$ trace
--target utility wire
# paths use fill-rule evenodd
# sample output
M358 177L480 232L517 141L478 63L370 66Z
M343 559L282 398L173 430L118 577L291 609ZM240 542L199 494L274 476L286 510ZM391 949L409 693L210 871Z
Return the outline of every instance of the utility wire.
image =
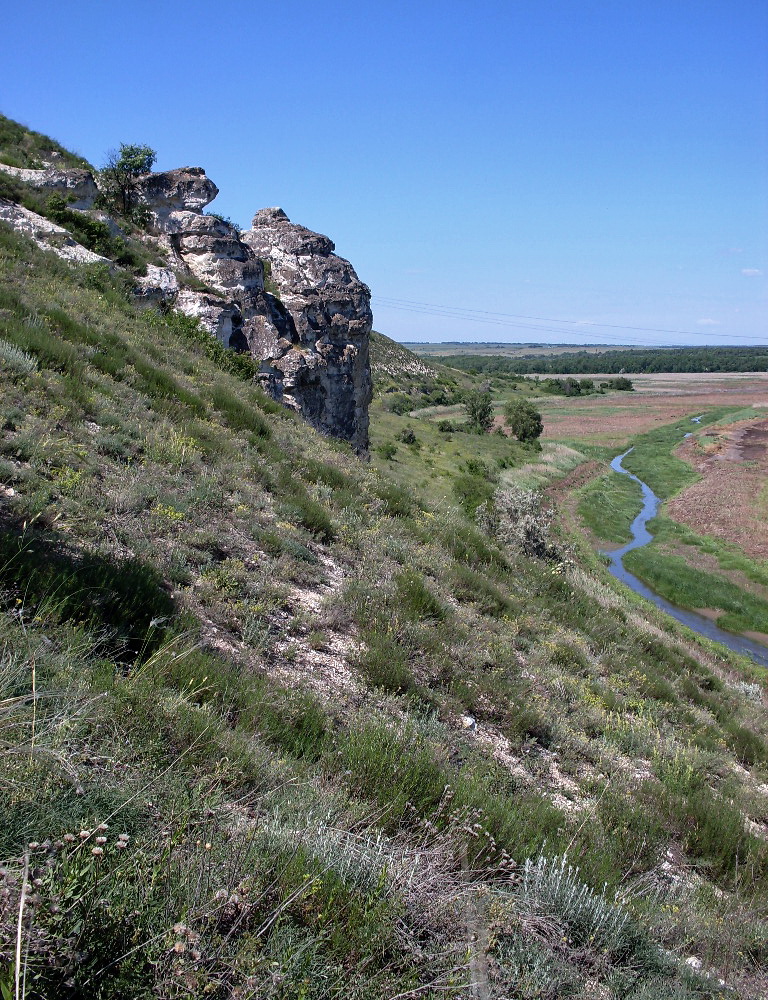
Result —
M421 314L517 328L529 328L537 332L574 334L583 332L587 336L607 336L598 330L619 330L637 333L652 333L688 337L713 337L765 343L768 347L768 334L764 337L700 331L676 330L604 323L584 323L583 321L498 312L377 296L372 299L383 307ZM561 324L557 326L530 326L535 323ZM579 327L578 331L564 330L562 326Z

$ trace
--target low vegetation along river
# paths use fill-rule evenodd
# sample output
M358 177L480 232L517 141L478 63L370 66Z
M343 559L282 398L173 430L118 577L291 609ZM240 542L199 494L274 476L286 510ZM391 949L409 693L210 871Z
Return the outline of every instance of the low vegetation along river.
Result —
M609 571L619 580L685 625L708 638L723 644L735 652L749 656L761 665L768 666L768 647L743 636L728 632L701 614L681 608L657 594L637 577L623 567L623 557L628 552L648 544L653 538L647 527L647 522L655 517L661 501L648 485L623 467L622 461L632 450L631 448L611 461L611 468L615 471L628 476L642 487L643 508L631 524L632 540L622 547L606 554L610 557Z

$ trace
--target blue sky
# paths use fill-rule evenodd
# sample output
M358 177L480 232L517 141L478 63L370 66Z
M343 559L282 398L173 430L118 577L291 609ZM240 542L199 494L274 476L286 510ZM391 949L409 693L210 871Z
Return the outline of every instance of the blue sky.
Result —
M247 226L258 208L280 204L292 219L330 236L373 291L376 328L397 339L641 343L766 343L766 276L768 272L768 0L413 0L409 3L218 0L135 0L121 5L95 0L6 4L0 111L58 139L98 164L121 142L147 143L158 150L157 169L202 165L222 191L212 208Z

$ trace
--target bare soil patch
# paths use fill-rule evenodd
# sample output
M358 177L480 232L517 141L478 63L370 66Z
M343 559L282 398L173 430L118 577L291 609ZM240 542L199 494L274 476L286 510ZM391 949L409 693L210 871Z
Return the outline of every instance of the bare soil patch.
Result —
M760 507L760 497L768 478L768 418L736 424L716 434L686 439L674 453L693 466L702 478L668 502L666 510L670 517L701 534L709 534L736 545L752 558L768 560L768 524Z
M629 393L613 393L603 396L548 398L540 402L544 423L544 437L552 439L579 439L612 446L620 446L635 434L643 433L709 407L732 404L745 406L768 405L768 373L719 373L715 375L662 373L651 375L632 375L636 391Z

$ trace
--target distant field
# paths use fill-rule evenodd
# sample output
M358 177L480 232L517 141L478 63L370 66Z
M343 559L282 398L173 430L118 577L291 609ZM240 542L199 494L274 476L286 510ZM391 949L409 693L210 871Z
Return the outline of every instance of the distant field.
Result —
M596 355L610 350L640 350L647 349L623 345L575 345L528 343L521 344L453 342L427 343L407 342L402 345L419 356L430 357L465 355L514 358L519 357L585 352Z
M594 344L589 345L499 344L444 343L432 345L412 345L415 353L425 357L439 358L450 367L492 375L579 375L681 372L708 374L714 372L755 372L768 371L768 345L751 345L683 347L650 347Z
M632 375L636 391L605 396L549 397L536 400L544 418L544 437L604 460L633 443L634 449L624 466L644 480L666 503L650 526L655 541L627 557L626 566L654 590L680 606L704 611L723 627L764 641L768 626L768 488L768 374L764 373ZM630 524L642 505L636 484L594 463L592 481L575 480L571 488L566 481L558 496L564 522L577 509L583 525L589 529L597 548L630 540ZM703 415L701 424L691 423L690 417ZM691 436L680 440L686 428Z
M537 402L544 419L544 438L620 447L633 436L715 406L765 406L768 414L768 373L663 374L633 375L634 392L576 397L542 397Z

